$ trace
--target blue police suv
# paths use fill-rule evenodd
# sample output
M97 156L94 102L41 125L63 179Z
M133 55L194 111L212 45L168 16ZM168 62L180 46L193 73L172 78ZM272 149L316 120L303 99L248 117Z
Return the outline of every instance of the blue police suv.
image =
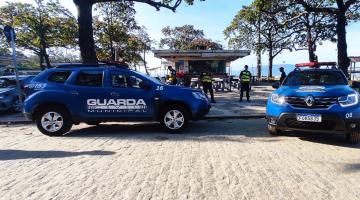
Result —
M205 116L210 110L210 105L206 96L201 91L183 87L165 85L157 80L135 71L131 70L124 66L111 64L88 65L82 64L65 64L52 69L45 70L32 80L30 84L26 86L26 97L23 110L25 117L35 121L39 130L44 134L50 136L57 136L62 135L68 132L74 124L78 124L84 122L90 125L97 125L102 122L117 121L159 121L165 129L171 132L180 132L184 130L189 120L198 120Z
M284 131L326 132L329 133L339 133L346 134L349 142L354 143L360 142L360 113L359 94L348 85L347 79L341 70L333 67L321 68L320 65L328 65L328 63L309 63L310 68L304 69L300 69L308 64L299 64L295 71L291 72L284 81L282 85L274 84L273 87L278 89L273 92L268 99L266 112L268 125L268 130L270 134L277 135Z

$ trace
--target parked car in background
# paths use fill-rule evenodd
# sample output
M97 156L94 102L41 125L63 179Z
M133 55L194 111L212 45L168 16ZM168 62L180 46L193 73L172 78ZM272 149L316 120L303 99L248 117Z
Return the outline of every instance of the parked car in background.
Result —
M272 93L268 100L267 107L267 113L268 131L273 135L278 135L282 132L289 131L298 131L346 134L349 142L356 143L360 143L360 112L359 93L357 92L348 85L348 81L342 71L334 67L322 69L319 67L330 63L310 63L306 64L298 64L296 70L289 74L282 85L276 84L272 87L279 88ZM308 67L311 69L300 69L300 67Z
M4 76L0 77L0 111L6 111L11 110L16 112L20 112L22 110L22 106L20 105L19 98L19 93L17 89L16 82L16 77L14 76ZM19 78L21 89L23 89L25 85L29 83L35 76L33 75L20 75Z

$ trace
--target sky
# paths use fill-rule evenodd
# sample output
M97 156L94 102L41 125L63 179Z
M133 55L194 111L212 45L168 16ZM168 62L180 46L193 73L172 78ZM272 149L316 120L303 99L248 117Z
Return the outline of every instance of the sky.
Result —
M175 13L169 10L163 8L159 11L149 5L141 3L135 3L135 8L137 12L136 19L140 25L146 26L148 34L155 40L159 41L162 36L161 31L162 28L169 25L173 27L188 24L194 25L195 28L204 30L206 37L223 44L226 48L227 44L224 37L223 31L229 24L238 11L245 5L249 4L252 0L209 0L203 1L195 0L194 5L190 6L183 3ZM349 56L360 56L360 23L349 24L347 30L348 52ZM290 52L286 51L274 59L274 64L292 64L305 62L309 59L307 51L302 51ZM320 61L337 61L336 43L326 42L317 48L317 53ZM240 71L245 64L255 68L256 64L256 58L253 54L236 61L231 64L233 71ZM148 53L147 58L148 64L151 68L160 66L161 60L154 57L152 53ZM72 0L60 0L60 3L67 8L76 16L77 12ZM263 65L267 65L268 61L266 54L262 58ZM11 2L28 2L32 0L11 0ZM1 0L0 5L5 3Z

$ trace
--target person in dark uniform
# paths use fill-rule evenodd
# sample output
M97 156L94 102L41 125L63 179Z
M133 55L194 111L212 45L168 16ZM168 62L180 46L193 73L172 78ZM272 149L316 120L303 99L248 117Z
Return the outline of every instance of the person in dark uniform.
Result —
M282 84L286 77L287 76L285 72L283 67L279 67L281 68L279 69L281 73L280 82L280 86Z
M244 92L246 92L247 101L249 102L250 100L250 93L249 95L250 89L251 74L248 70L248 66L246 65L245 64L243 72L242 70L239 77L241 85L240 98L240 102L242 102Z
M169 76L170 81L170 85L177 85L176 70L171 67L173 66L168 66L168 69L170 73L170 78Z
M214 95L212 83L212 76L210 72L210 70L207 71L209 72L205 72L201 73L200 78L203 88L204 93L208 96L208 90L211 96L211 101L212 103L216 103L215 98L214 100Z

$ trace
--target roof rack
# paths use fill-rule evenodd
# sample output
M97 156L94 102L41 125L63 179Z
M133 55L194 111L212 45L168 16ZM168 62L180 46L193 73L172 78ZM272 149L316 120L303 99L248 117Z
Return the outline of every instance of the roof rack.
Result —
M303 63L297 64L295 65L296 69L294 70L300 70L300 68L305 67L313 68L318 69L323 66L326 66L326 69L338 69L337 67L337 63L335 62L311 62L307 63Z
M76 63L59 63L54 67L57 68L68 68L89 67L107 67L107 66L111 67L120 68L129 69L129 68L128 64L119 62L109 61L102 61L96 64L92 64Z

